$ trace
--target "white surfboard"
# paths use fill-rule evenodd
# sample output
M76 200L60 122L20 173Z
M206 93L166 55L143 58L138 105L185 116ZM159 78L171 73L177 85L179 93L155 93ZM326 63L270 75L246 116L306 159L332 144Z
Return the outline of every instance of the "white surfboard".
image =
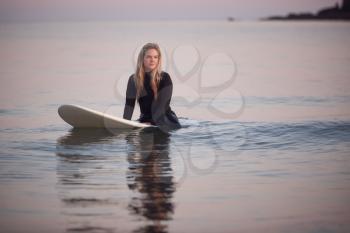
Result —
M146 124L128 120L100 112L84 107L77 105L63 105L58 108L58 113L61 118L66 122L75 128L100 128L127 129L140 128L157 127L150 125Z

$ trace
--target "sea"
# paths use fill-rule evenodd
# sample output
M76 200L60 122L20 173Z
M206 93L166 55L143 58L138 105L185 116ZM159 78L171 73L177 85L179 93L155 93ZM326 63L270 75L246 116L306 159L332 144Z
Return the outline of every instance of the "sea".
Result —
M0 23L0 231L8 233L27 232L134 232L242 233L259 232L286 233L350 233L350 23L341 21L255 21L187 20L135 21L30 22ZM147 42L157 42L162 50L162 68L171 75L173 84L172 109L179 118L183 128L171 131L157 130L74 129L59 117L57 109L62 104L76 104L119 117L123 115L127 80L134 71L139 50ZM139 110L137 105L133 115L133 121L139 118Z

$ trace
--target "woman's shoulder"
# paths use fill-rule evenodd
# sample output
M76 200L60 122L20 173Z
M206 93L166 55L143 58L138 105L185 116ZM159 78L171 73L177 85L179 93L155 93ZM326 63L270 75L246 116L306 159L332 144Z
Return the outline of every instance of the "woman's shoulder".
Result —
M129 76L128 83L128 87L131 87L129 88L136 86L135 77L134 79L135 75L136 74L132 74Z
M161 86L165 86L172 85L172 81L170 76L167 72L163 71L161 73L162 80L161 78Z
M161 73L162 81L166 83L171 83L172 81L170 76L167 72L163 71Z
M135 73L134 73L130 75L128 81L131 82L135 83Z
M171 79L169 74L167 72L163 71L161 73L162 78L164 78Z

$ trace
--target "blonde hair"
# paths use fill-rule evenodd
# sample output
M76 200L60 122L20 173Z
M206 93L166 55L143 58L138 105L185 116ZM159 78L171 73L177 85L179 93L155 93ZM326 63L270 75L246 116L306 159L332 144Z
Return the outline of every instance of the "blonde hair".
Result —
M144 87L143 85L144 83L145 75L144 62L144 58L146 54L147 51L151 49L155 49L157 51L158 55L158 64L156 68L151 72L151 87L154 93L154 97L157 98L158 94L158 89L161 78L161 61L162 57L160 48L158 44L154 43L146 43L142 48L138 56L136 69L134 77L136 86L137 93L136 94L137 98L139 98Z

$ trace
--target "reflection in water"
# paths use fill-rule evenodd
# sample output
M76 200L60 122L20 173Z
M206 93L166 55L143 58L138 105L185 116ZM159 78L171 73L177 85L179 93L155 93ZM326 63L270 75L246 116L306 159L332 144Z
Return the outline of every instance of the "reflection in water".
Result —
M174 206L172 202L172 197L175 190L175 185L173 181L172 171L169 156L169 136L161 131L149 132L151 133L144 132L140 133L139 137L136 142L134 137L126 137L128 144L134 146L128 149L128 153L129 169L127 178L129 188L139 193L140 194L133 198L129 206L131 212L153 222L152 224L141 228L136 232L166 232L166 226L162 222L170 220L174 210Z
M107 130L103 129L77 129L73 128L67 135L63 137L58 139L58 143L62 145L82 145L92 143L98 143L100 142L107 141L115 136L116 135Z
M145 221L137 221L133 227L139 227L133 232L166 232L165 220L170 220L174 210L172 195L175 190L169 158L169 135L157 130L148 131L142 130L116 131L112 132L100 129L73 129L66 135L58 139L56 153L58 157L57 170L57 176L58 180L57 187L59 197L63 203L62 214L67 217L67 232L114 232L120 230L118 223L133 216L147 221L146 226L136 225ZM127 180L129 189L133 190L134 197L130 200L130 193L125 192L125 170L128 165Z
M108 168L106 165L114 162L105 150L107 145L113 144L116 138L121 138L125 137L123 132L115 135L108 131L101 129L73 129L66 135L58 139L56 153L58 157L57 172L58 183L57 184L58 194L63 204L62 213L67 219L67 232L113 232L115 228L108 223L112 222L113 214L110 212L118 205L118 201L113 194L118 191L115 187L115 182L113 179L117 171L112 171L108 175ZM123 148L122 143L115 147Z

